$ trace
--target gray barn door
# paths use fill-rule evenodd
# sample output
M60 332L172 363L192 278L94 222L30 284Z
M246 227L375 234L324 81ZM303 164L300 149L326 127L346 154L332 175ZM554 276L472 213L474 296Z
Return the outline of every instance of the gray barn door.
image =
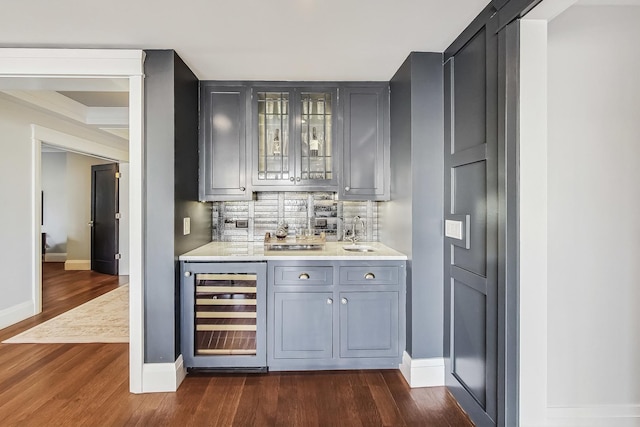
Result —
M494 16L461 36L454 44L455 50L445 57L445 264L445 335L444 344L447 385L463 408L478 426L496 426L498 397L497 387L498 313L497 288L497 178L497 109L498 43Z

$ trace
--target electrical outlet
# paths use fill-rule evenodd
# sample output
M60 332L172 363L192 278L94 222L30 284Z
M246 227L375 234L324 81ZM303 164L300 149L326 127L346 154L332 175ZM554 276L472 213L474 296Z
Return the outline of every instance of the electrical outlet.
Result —
M189 235L190 233L190 217L187 217L183 218L183 235Z

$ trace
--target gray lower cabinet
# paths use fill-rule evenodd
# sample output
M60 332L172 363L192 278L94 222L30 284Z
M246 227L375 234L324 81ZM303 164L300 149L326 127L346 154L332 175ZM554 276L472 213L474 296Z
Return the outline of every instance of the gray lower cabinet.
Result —
M347 358L374 357L394 357L398 355L399 329L399 292L340 292L340 357Z
M267 296L268 315L267 322L267 363L270 370L398 368L405 345L405 261L269 261L268 265Z
M251 200L252 194L247 176L249 158L247 150L247 136L250 132L251 123L247 118L248 105L250 101L248 88L243 85L202 82L200 92L200 146L199 195L201 201L220 201Z
M274 341L273 354L274 359L315 359L332 357L333 337L333 311L332 302L333 294L329 292L276 292L274 296L274 323L275 327L273 337Z
M389 87L388 83L376 83L367 85L354 84L345 86L341 93L342 113L343 120L342 127L342 167L339 185L339 198L343 200L390 200L390 160Z

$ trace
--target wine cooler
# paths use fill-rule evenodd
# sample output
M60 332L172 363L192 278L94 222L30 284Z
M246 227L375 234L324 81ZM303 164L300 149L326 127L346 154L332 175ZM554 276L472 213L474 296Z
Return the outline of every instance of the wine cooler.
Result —
M194 263L184 262L182 269L183 276L182 299L182 351L186 368L258 368L266 366L266 336L265 332L266 318L266 263L255 262L247 263Z

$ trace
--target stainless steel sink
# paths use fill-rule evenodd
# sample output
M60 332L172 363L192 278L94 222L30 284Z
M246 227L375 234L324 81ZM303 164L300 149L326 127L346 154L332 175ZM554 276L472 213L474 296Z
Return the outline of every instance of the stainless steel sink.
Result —
M364 245L353 244L351 245L346 245L342 247L343 250L351 252L372 252L376 251L370 246Z

